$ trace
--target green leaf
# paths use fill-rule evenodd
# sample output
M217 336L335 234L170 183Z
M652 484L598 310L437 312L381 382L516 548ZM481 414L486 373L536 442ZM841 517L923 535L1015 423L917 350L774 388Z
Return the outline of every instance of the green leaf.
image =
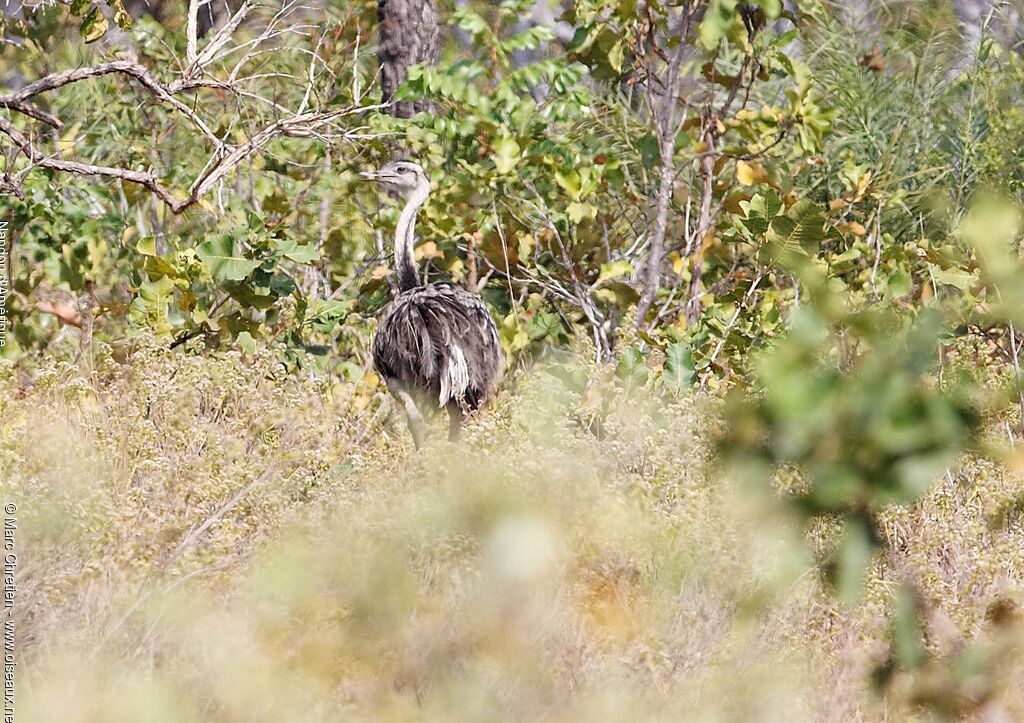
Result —
M458 26L462 30L474 36L480 36L489 34L490 28L486 20L475 12L465 7L461 7L452 12L452 22Z
M499 173L505 174L510 172L515 168L518 163L521 151L519 144L512 137L506 136L502 136L495 140L492 146L492 152L490 156L494 163Z
M692 386L696 376L691 346L682 342L674 342L667 347L664 371L662 377L666 384L677 390Z
M145 258L144 268L151 279L156 279L164 276L174 278L179 275L178 270L166 260L160 256L152 255Z
M310 263L320 259L320 252L313 244L301 245L297 243L294 239L281 239L277 245L277 250L281 255L290 260L299 263Z
M636 17L637 11L637 0L621 0L617 5L615 12L620 19L626 21L631 20Z
M623 260L620 260L601 265L600 274L596 283L601 283L615 278L632 274L633 270L633 266L630 262Z
M743 223L754 236L762 236L767 232L772 221L778 214L782 208L782 201L774 191L768 191L767 195L757 194L749 201L741 201L740 206L746 214Z
M719 42L729 31L738 19L736 8L738 0L712 0L706 10L700 25L698 33L701 42L707 50L713 50Z
M136 250L140 253L147 256L156 256L156 239L152 236L147 236L140 238L136 245Z
M961 290L968 290L979 283L977 272L970 273L966 271L958 269L944 269L932 267L932 275L937 283L953 286Z
M168 277L161 277L160 279L143 283L139 290L141 298L154 305L164 305L169 304L172 299L174 284L173 280Z
M755 4L761 7L768 19L776 19L780 17L783 11L783 5L782 0L754 0L754 4Z
M126 10L121 0L107 0L107 4L114 12L113 18L115 23L121 30L126 31L132 26L132 18Z
M234 239L226 235L222 235L197 247L196 253L213 278L218 282L229 281L239 281L247 277L261 262L257 260L248 259L236 252Z
M272 295L279 297L290 295L295 291L296 287L294 282L290 277L283 274L274 274L270 279L268 288Z
M528 321L528 330L529 338L533 341L538 341L557 334L562 330L562 324L561 319L556 313L540 311Z
M557 184L562 188L575 200L579 200L582 188L582 181L580 175L576 170L571 168L567 169L560 168L555 170L555 179Z
M630 284L620 281L606 281L600 287L594 291L594 297L611 304L617 304L624 307L636 304L640 297L637 291Z
M910 293L912 286L912 277L904 270L900 269L895 271L889 275L884 296L885 300L889 301L902 298L906 296Z
M244 306L262 310L270 308L281 297L268 293L269 288L257 288L251 283L228 282L223 287L231 297Z
M566 207L566 214L573 222L578 224L585 219L595 217L597 210L594 206L584 203L575 202Z
M810 201L802 200L794 204L785 215L777 217L771 222L767 236L773 246L772 255L776 257L784 257L796 253L812 253L817 251L822 241L836 237L836 232L827 223L824 215L820 208Z
M640 154L642 163L647 167L652 168L656 166L660 163L660 148L657 139L651 134L646 134L637 140L636 147Z
M168 307L172 302L175 285L172 279L165 276L153 281L148 281L139 286L137 298L133 300L129 314L134 323L149 326L158 334L170 333L173 328L168 319Z
M330 300L315 300L310 304L309 320L318 322L337 321L343 319L350 311L352 304L351 300L345 301L329 299Z
M268 213L274 213L282 215L288 214L291 210L291 202L280 190L275 192L264 198L261 204L264 211Z
M242 331L236 336L235 340L239 347L250 354L255 354L256 350L256 344L254 339L250 332L246 331Z
M617 72L621 72L624 64L625 53L624 44L621 42L616 42L608 52L607 57L610 66Z
M649 378L649 373L643 353L637 347L627 347L620 355L615 371L616 377L625 382L628 388L635 388L643 386Z
M99 6L94 6L84 19L80 28L80 33L86 43L91 43L96 41L103 37L107 30L109 25L108 21L100 10Z

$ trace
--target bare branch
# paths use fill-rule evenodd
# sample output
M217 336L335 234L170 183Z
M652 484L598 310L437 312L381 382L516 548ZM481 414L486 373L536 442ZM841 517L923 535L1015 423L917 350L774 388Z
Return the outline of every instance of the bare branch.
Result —
M222 145L221 141L198 115L186 105L173 96L171 92L154 78L144 66L130 61L113 61L107 63L54 73L24 86L17 92L0 96L0 105L21 112L26 100L43 93L83 80L113 74L123 74L133 78L160 100L173 107L184 115L208 138L218 147Z
M265 77L288 78L279 72L240 76L241 69L253 59L280 50L272 40L279 37L306 37L316 25L288 23L288 14L306 9L301 0L285 0L252 39L236 42L233 35L256 5L252 0L247 0L200 50L198 46L198 13L212 0L189 0L186 33L186 59L177 63L182 73L170 84L159 81L149 69L135 61L118 60L52 73L15 91L0 94L0 106L59 129L63 126L62 120L36 106L34 98L81 81L111 75L123 75L134 80L152 96L153 102L177 111L213 145L207 162L186 191L164 187L159 169L138 170L66 159L37 147L33 135L0 117L0 133L10 137L16 148L10 158L23 154L29 162L14 173L11 162L0 179L0 191L19 194L21 180L37 167L76 175L112 178L144 186L176 214L182 213L224 182L224 178L254 154L260 152L277 137L313 138L328 142L356 141L372 137L360 128L347 128L339 122L342 118L379 109L384 105L360 105L358 101L348 108L321 111L316 79L325 72L334 77L329 65L320 56L324 35L311 48L287 46L288 52L310 56L304 93L296 108L288 108L277 98L269 99L247 89L254 80ZM239 131L235 119L217 135L200 114L203 109L193 97L176 97L183 92L209 88L231 93L239 100L237 117L249 127L248 139L234 146L229 140ZM251 98L259 103L258 110L266 113L262 118L240 101ZM237 53L242 58L232 65L220 68L223 60ZM216 77L207 70L215 62L226 77Z
M665 253L665 241L668 224L669 208L675 180L676 119L683 78L682 71L683 63L689 51L685 41L690 31L692 18L689 9L683 9L679 18L679 40L668 63L666 74L666 91L658 106L652 97L653 92L648 84L647 102L656 127L660 158L659 188L655 213L655 226L651 237L648 257L644 273L643 292L637 306L636 328L640 329L645 323L647 314L655 300L660 284L661 268Z
M194 64L197 53L197 39L198 11L200 0L190 0L189 2L186 31L187 37L186 58L189 65Z
M182 80L174 82L168 87L173 91L188 86L186 79L190 79L197 75L196 70L203 69L216 59L218 53L226 44L253 7L253 3L245 2L224 25L217 32L200 53L193 59Z
M178 212L176 206L180 205L171 192L161 186L155 176L149 173L105 166L100 166L42 156L32 147L31 142L6 119L0 117L0 131L10 136L35 166L73 173L81 175L110 177L128 181L145 186Z
M220 180L249 156L259 150L275 137L322 137L318 131L341 117L382 107L378 105L369 107L355 107L324 113L308 113L277 121L263 128L245 143L232 149L224 155L194 182L187 198L176 198L174 193L161 185L158 178L151 173L120 168L95 165L44 156L34 149L30 141L7 120L0 117L0 131L10 136L32 163L39 167L82 175L110 177L142 185L154 193L177 214L197 203ZM364 137L357 131L347 131L336 137L355 139Z
M15 111L39 121L45 123L58 130L63 128L63 123L57 117L45 112L26 102L11 102L7 107Z

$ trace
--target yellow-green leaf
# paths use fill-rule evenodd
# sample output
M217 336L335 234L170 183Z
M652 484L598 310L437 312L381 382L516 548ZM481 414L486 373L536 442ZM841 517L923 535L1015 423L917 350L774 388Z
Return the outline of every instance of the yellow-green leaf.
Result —
M586 218L593 218L596 214L597 209L589 204L584 203L574 202L567 207L566 212L569 218L575 223L579 223Z
M84 19L80 28L80 33L86 43L91 43L96 41L103 37L109 26L108 21L100 10L99 6L94 6Z
M557 184L562 188L575 200L579 200L582 188L582 181L579 173L574 169L562 169L560 168L555 170L555 179Z
M624 260L621 260L603 264L602 263L598 282L599 283L615 278L632 274L633 270L633 265L629 262Z
M492 152L490 156L500 174L508 173L512 171L518 163L521 149L518 143L512 138L507 136L497 138L492 145Z
M156 256L156 241L154 236L144 236L136 244L136 250L140 253L147 256Z

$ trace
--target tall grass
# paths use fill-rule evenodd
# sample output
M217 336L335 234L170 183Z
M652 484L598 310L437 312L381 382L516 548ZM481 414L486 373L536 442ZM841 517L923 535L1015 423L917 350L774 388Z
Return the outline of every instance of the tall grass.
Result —
M812 551L832 544L827 524L805 536L763 493L737 486L712 460L718 406L713 400L622 391L598 368L574 361L591 379L582 396L541 370L520 378L450 446L438 433L424 453L414 452L383 396L365 384L324 388L317 380L276 379L269 357L186 357L144 345L123 365L100 363L94 379L82 379L69 367L48 365L29 387L20 387L11 369L0 372L0 452L3 498L18 501L18 721L298 721L513 720L590 721L715 719L846 720L902 716L913 701L873 695L867 674L882 659L889 591L908 567L918 571L936 611L930 642L941 649L990 634L985 610L1020 593L1024 569L1023 485L1019 473L982 460L965 460L919 506L892 514L885 524L893 558L876 561L865 603L846 610L823 588ZM986 710L1024 716L1022 662L1012 659L998 671Z

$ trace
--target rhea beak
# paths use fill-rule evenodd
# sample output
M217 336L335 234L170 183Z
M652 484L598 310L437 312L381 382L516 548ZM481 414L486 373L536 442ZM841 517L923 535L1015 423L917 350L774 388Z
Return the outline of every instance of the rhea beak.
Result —
M397 175L393 173L385 171L368 171L358 174L364 179L381 185L386 188L390 188L400 180Z

